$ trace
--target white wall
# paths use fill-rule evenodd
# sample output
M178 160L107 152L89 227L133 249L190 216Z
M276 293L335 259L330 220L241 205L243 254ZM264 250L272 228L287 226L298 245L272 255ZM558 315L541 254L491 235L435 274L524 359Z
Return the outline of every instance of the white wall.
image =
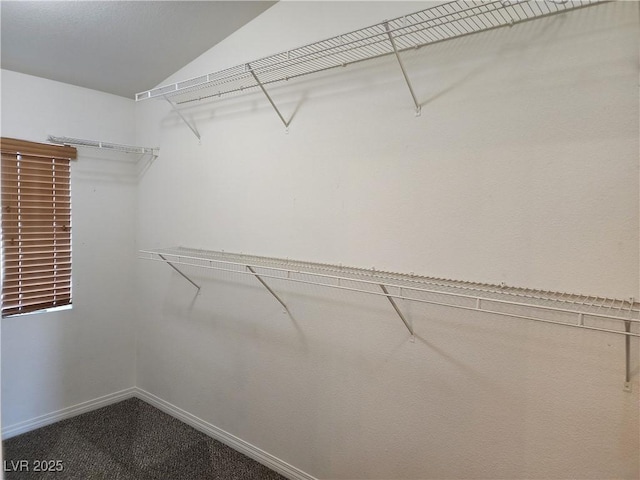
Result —
M260 92L185 108L202 135L201 145L163 102L142 102L136 107L138 143L161 145L161 155L139 185L138 243L141 248L178 245L327 262L454 278L618 297L638 296L638 4L627 3L601 6L409 52L403 55L423 113L414 118L411 100L392 57L268 88L286 117L295 113L288 135ZM294 320L283 314L276 301L254 280L191 270L203 286L200 293L163 264L138 262L140 309L137 351L137 385L319 478L637 478L639 471L637 342L633 341L634 393L623 393L624 343L620 337L437 308L402 305L417 331L415 344L385 300L273 282L292 310ZM167 80L182 80L424 8L421 3L281 2Z
M85 148L78 151L78 160L73 162L71 180L73 215L73 308L69 310L35 314L2 319L2 421L5 428L134 386L134 297L132 292L135 252L136 184L134 166L121 157L108 159L97 151ZM9 71L2 70L2 135L44 143L49 134L130 144L135 143L134 120L134 102L128 99Z

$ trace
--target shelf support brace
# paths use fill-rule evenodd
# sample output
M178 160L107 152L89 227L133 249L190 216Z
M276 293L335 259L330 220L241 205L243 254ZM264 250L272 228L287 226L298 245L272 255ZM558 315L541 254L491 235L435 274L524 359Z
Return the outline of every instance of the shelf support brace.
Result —
M410 333L412 341L414 341L415 337L412 327L409 324L400 310L393 298L389 294L388 290L384 284L379 284L383 292L402 321Z
M631 393L631 371L630 342L631 338L630 335L625 335L625 377L624 390ZM625 329L626 333L630 333L631 329L631 322L625 320Z
M168 260L162 254L158 254L159 257L164 261L179 274L190 283L200 291L200 286L198 285L193 281L185 274L181 271L173 264Z
M291 314L287 306L283 301L267 284L256 272L250 265L246 265L247 268L255 277L267 290L282 306L291 317Z
M201 140L201 137L196 127L189 122L177 108L175 104L169 100L166 96L162 97L168 102L172 109L190 129L195 136L196 136L199 141Z
M624 391L628 392L632 392L631 375L631 335L630 337L631 329L631 321L624 321L626 334L625 337L625 376ZM629 300L630 305L629 316L631 316L633 307L635 300L632 296Z
M388 22L384 22L384 26L398 63L414 103L415 107L415 115L420 117L421 111L421 107L418 102L410 81L401 58L394 39L390 30Z
M287 130L288 132L289 123L285 120L283 116L275 104L268 92L251 67L247 64L247 68L262 91L268 100L282 122Z

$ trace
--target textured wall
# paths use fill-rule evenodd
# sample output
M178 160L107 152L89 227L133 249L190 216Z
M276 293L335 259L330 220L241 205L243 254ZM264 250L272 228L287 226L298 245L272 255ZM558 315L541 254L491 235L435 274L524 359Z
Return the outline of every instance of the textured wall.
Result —
M260 92L185 108L202 135L201 145L163 102L141 103L136 107L138 143L161 145L161 154L139 187L138 243L140 247L181 245L419 273L435 276L620 297L638 296L638 5L630 2L601 6L406 53L406 65L423 108L421 117L413 117L411 101L396 64L387 58L269 88L285 116L294 116L288 135ZM624 351L622 338L439 308L402 304L417 331L414 344L385 300L274 283L294 314L291 320L256 281L208 272L191 272L204 284L200 294L164 265L139 261L138 386L320 478L638 478L637 342L633 341L634 393L623 393ZM171 78L179 81L423 8L425 4L281 2Z

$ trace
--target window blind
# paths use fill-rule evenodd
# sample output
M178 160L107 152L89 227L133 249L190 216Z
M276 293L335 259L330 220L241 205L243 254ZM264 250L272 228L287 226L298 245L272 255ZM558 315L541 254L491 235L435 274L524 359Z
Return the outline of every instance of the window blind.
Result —
M2 138L0 142L1 156L1 197L2 209L1 216L2 238L2 317L71 304L71 220L70 159L76 158L76 149L71 147L42 144L7 138Z

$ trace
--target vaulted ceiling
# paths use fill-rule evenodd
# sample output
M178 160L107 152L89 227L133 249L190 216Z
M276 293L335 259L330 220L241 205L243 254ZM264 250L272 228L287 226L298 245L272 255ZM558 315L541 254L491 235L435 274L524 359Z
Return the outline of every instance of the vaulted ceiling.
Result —
M247 23L273 5L274 1L22 1L2 0L0 4L1 22L1 64L2 68L132 98L137 93L151 88Z

